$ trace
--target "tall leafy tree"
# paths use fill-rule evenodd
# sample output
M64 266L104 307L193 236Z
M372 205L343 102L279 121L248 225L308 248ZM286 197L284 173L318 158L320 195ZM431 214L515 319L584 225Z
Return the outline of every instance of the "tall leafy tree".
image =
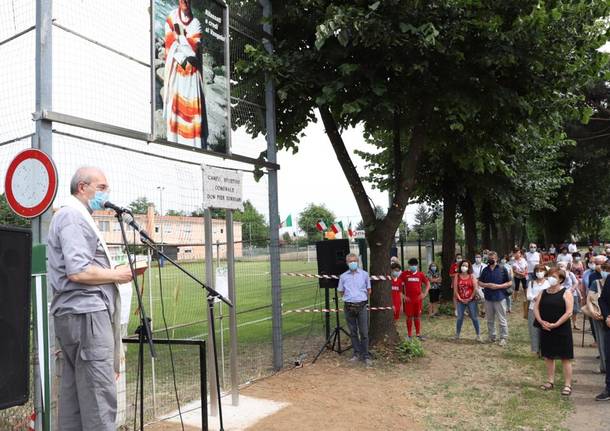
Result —
M298 225L301 230L306 233L309 242L311 243L321 239L321 234L316 230L316 225L319 220L323 220L328 227L335 221L335 215L324 205L319 205L311 203L299 214Z
M131 209L134 214L146 214L148 210L149 205L152 205L154 208L154 203L148 200L148 197L142 196L137 198L129 204L129 208ZM155 211L156 213L156 208Z
M269 226L263 214L260 213L248 199L244 203L244 207L243 211L234 211L234 221L242 223L242 240L252 245L263 247L268 244L269 236Z
M445 155L457 154L457 149L467 148L469 157L458 158L457 166L462 169L493 173L507 170L502 156L515 150L514 130L528 122L555 121L556 111L578 107L579 101L570 90L599 67L603 58L594 50L604 42L606 29L601 19L608 16L609 4L601 0L584 2L548 1L481 2L468 0L450 0L430 2L395 0L377 1L286 0L274 2L275 53L269 54L259 47L249 47L250 61L240 69L244 74L266 72L275 80L278 93L278 138L281 147L296 150L301 132L307 124L321 118L331 146L350 185L364 223L371 252L371 273L388 273L390 246L407 204L418 186L417 172L424 152ZM378 219L341 135L343 128L363 123L368 135L380 134L379 142L390 154L385 182L392 195L390 207L384 219ZM394 341L397 335L390 313L376 313L371 316L371 337L373 342ZM378 307L391 305L390 285L385 282L375 282L371 302Z

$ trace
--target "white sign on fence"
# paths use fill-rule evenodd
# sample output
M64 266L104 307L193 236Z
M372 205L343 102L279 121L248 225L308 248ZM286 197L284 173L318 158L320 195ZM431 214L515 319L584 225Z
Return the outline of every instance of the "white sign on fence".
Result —
M239 171L225 169L207 166L203 166L203 208L217 208L239 210L243 210L243 197L242 193L243 173Z
M357 239L365 239L365 230L355 230L354 233L354 238Z

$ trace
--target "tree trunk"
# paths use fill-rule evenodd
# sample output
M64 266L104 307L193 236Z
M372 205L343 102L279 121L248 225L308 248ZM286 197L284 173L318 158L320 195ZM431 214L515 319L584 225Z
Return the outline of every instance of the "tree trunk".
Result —
M400 223L416 182L416 175L419 159L427 141L427 126L423 120L431 108L425 102L421 112L422 117L419 123L415 124L410 135L409 147L400 165L400 170L395 171L399 176L394 179L397 183L392 203L385 217L381 220L377 220L375 213L358 172L355 167L341 135L336 121L328 106L319 106L319 110L325 130L338 161L349 184L357 204L365 226L366 234L371 253L370 258L370 274L375 275L382 275L389 274L390 248L394 235ZM370 342L374 344L387 342L394 343L399 339L394 323L392 310L371 313ZM391 287L388 281L372 283L371 306L392 306Z
M451 265L454 261L455 255L456 233L456 214L457 200L454 188L446 185L443 192L443 226L442 249L442 291L443 298L450 300L453 296L451 289L451 279L449 275L449 270Z
M482 213L481 215L483 227L482 238L482 248L488 250L492 248L491 239L491 224L492 216L490 207L488 202L484 200L481 211Z
M477 251L476 215L476 209L472 197L467 190L466 196L461 201L461 210L464 222L466 253L467 258L470 262L474 262L474 258Z
M497 224L493 216L490 219L491 244L491 248L495 251L497 251L500 246L499 241Z
M370 312L370 329L369 333L371 345L376 345L382 343L387 343L394 344L399 341L399 338L393 318L393 310L385 310L383 311L374 311ZM370 250L369 269L371 275L390 274L390 254L391 240L380 241L378 237L387 237L387 235L371 235L367 237ZM392 307L391 290L391 282L380 280L378 281L372 281L372 292L370 300L371 305L377 307Z

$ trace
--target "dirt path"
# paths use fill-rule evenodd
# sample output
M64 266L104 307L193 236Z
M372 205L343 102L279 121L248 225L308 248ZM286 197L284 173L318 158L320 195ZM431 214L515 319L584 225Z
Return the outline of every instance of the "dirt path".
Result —
M607 431L610 427L610 402L595 402L594 397L603 390L604 382L604 377L599 371L599 359L595 359L599 349L590 347L593 342L592 336L588 332L585 336L584 347L581 347L581 335L575 335L574 387L572 397L575 409L566 420L564 425L568 430Z
M562 400L559 391L544 394L537 388L544 377L544 364L529 352L526 320L516 313L510 316L511 336L508 347L503 348L495 344L474 343L474 332L469 321L465 322L461 342L452 341L455 318L445 317L424 323L424 333L430 337L425 343L426 356L409 364L383 365L380 361L371 369L349 363L346 356L328 352L315 364L285 372L256 383L242 392L246 395L291 403L288 407L249 428L253 431L291 430L385 430L559 430L571 407L570 401Z

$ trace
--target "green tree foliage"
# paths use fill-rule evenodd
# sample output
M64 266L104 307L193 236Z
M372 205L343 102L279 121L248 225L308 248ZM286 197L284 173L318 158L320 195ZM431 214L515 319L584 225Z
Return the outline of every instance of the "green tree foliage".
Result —
M4 194L0 194L0 224L7 225L26 227L30 227L31 224L29 220L21 217L17 215L12 211L7 202Z
M321 239L321 235L316 228L316 225L319 220L323 220L328 227L335 221L335 215L324 205L318 205L311 203L299 214L298 223L299 228L307 235L309 243L312 243Z
M264 215L257 211L257 210L249 200L244 202L244 211L234 211L234 222L242 222L242 240L250 245L263 247L268 244L269 236L269 226L265 219Z
M154 203L148 200L148 198L144 196L137 198L133 201L128 206L134 214L146 214L148 211L148 206L151 205L154 207ZM155 208L155 213L157 213L156 210Z
M610 216L610 147L610 135L607 130L610 123L610 89L607 81L598 81L587 89L586 101L590 111L591 118L585 118L586 122L573 122L567 126L568 136L574 140L575 144L564 149L561 155L560 164L562 170L570 173L570 182L563 184L557 195L554 207L550 209L542 208L535 216L535 223L538 228L539 238L548 242L559 243L574 233L581 241L600 239L603 235L604 219Z
M371 253L371 272L388 273L390 245L408 202L414 196L438 196L446 183L457 187L453 173L465 172L512 178L517 174L507 157L515 153L522 143L516 134L522 129L535 144L533 130L547 140L556 134L568 116L579 116L583 103L574 90L596 74L605 58L595 50L605 42L607 29L604 19L610 11L607 1L537 1L483 2L467 0L451 0L428 2L396 0L374 1L273 0L275 52L269 56L261 47L248 47L250 62L240 65L241 74L268 72L276 82L278 96L278 137L280 146L296 151L302 131L319 114L332 147L350 185L365 225ZM387 157L377 184L392 192L392 203L385 218L378 219L340 134L342 129L362 123L368 136L377 140ZM371 317L371 337L374 342L397 339L391 313L377 313ZM388 283L375 283L371 304L383 306L392 304ZM443 158L446 174L435 169L422 180L420 161ZM428 180L437 186L430 189L423 184ZM250 130L257 127L255 122L249 122Z
M165 213L166 216L186 216L186 215L185 211L177 210L169 209L171 210L167 210Z

